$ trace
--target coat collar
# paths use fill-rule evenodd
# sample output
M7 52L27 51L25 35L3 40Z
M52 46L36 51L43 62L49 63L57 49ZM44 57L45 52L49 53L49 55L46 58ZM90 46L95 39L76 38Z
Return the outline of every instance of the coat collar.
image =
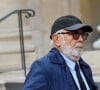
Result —
M48 55L51 63L56 64L57 64L61 65L65 63L64 59L63 58L59 52L56 48L52 48L49 53Z
M59 65L65 64L65 60L64 59L57 49L56 48L52 48L49 53L48 55L51 62L52 63L57 64L61 64ZM87 65L82 59L81 57L79 61L80 65L80 66L84 66L88 67L88 63Z

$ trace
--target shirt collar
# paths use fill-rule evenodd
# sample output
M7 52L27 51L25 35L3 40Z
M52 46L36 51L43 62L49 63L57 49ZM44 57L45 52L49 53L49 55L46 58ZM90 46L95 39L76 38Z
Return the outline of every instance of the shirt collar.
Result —
M70 70L75 70L75 62L74 62L67 57L62 53L61 54L64 59Z

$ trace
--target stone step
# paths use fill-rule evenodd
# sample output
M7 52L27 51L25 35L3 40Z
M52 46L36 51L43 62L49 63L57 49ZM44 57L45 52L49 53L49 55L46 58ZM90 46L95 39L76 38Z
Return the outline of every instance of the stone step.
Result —
M9 32L1 32L0 35L0 39L9 39L7 40L19 38L19 31L11 31ZM26 38L27 40L27 38L32 36L32 33L31 32L33 31L29 30L24 30L23 32L24 38Z
M23 70L16 70L18 71L14 70L16 71L12 71L1 73L0 76L0 90L22 90L22 86L25 79L24 72Z
M15 28L16 29L12 31L12 30L8 32L1 32L0 35L0 54L3 53L17 52L20 51L20 45L19 34L18 27L17 29ZM28 30L26 30L30 28L26 28L23 33L24 35L24 42L25 50L27 51L31 50L32 52L34 50L34 46L32 42L32 31Z
M22 69L22 65L21 54L19 53L13 53L11 54L4 54L0 55L0 72L4 72L9 71L18 70ZM36 60L37 56L37 53L35 52L26 52L25 55L25 60L27 69L28 67L29 69L31 65L34 60Z
M4 54L8 54L19 53L21 52L21 48L19 43L17 41L16 43L6 44L0 46L0 55ZM24 44L24 48L25 52L34 52L35 50L35 48L33 44Z

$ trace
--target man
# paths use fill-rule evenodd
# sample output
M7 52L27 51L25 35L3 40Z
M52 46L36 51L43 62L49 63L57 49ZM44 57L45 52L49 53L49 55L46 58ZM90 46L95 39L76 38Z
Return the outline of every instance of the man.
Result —
M52 27L50 38L51 38L53 42L54 48L52 48L48 54L41 58L35 61L32 65L30 71L27 76L25 81L23 90L98 90L98 89L94 81L92 76L92 72L90 67L86 62L85 63L81 57L81 54L83 50L84 46L84 42L87 38L89 33L92 32L92 27L88 25L82 23L77 17L70 15L66 16L63 16L57 19L54 23Z

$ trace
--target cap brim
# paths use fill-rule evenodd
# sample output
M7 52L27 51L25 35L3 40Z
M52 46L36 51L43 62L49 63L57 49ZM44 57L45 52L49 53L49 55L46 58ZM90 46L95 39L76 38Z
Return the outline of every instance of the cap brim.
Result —
M84 24L76 24L74 25L73 25L69 27L63 28L66 30L73 30L71 31L81 29L85 31L86 32L92 32L93 30L91 26Z

